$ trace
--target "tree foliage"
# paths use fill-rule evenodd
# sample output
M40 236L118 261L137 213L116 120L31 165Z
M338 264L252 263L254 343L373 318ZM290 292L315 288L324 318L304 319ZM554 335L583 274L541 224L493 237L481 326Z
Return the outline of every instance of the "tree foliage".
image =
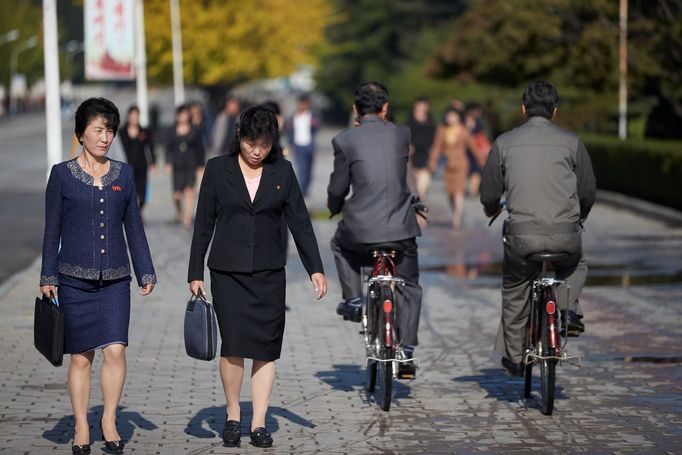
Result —
M279 76L291 73L301 63L316 63L317 50L324 42L324 29L334 18L328 0L298 0L294 2L275 0L255 0L242 2L218 0L189 1L180 1L183 49L184 75L186 83L213 85L251 78L262 78ZM172 80L172 51L169 0L146 0L144 4L148 69L149 78L155 82L166 83Z
M21 53L17 60L18 66L18 73L26 74L29 84L42 77L43 72L42 21L42 10L39 5L29 2L17 0L2 1L0 3L0 36L15 29L19 31L19 38L15 41L0 45L0 59L3 63L0 67L0 85L8 87L10 75L9 63L12 51L15 47L33 36L37 36L39 40L38 45Z
M334 8L338 12L339 20L327 28L327 36L330 44L325 50L317 76L319 88L330 98L332 111L340 121L346 119L351 106L353 89L361 82L375 80L386 82L395 75L403 72L404 65L421 58L415 51L423 40L422 34L430 29L454 16L462 8L461 1L441 0L334 0ZM388 87L395 94L404 87Z
M617 107L619 29L618 2L610 0L575 1L571 0L506 0L502 2L491 0L471 0L465 13L453 20L449 37L431 58L427 70L428 76L463 81L475 81L506 87L517 87L537 78L547 79L559 86L580 92L581 102L589 103L591 99L610 97L611 112ZM630 0L628 26L628 83L631 100L655 97L660 105L668 106L667 116L682 120L682 79L680 71L682 64L682 0L639 1ZM609 116L608 108L600 116Z

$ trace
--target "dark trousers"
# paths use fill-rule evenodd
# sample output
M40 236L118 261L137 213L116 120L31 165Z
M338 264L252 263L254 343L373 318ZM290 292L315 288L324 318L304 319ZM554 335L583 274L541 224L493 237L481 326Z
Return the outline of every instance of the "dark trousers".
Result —
M138 205L141 210L144 205L146 200L146 190L148 175L147 170L145 167L144 170L140 170L136 169L134 174L136 191Z
M296 165L296 172L301 190L304 196L307 196L312 176L312 169L314 154L314 146L312 145L304 146L294 145L294 157Z
M419 283L419 270L417 244L414 238L395 242L403 245L404 251L396 264L397 275L405 280L405 286L396 286L396 300L398 311L399 336L400 342L404 345L416 346L418 342L418 329L421 309L422 289ZM361 282L361 269L363 265L371 265L371 259L365 250L367 244L352 243L344 240L338 230L331 241L331 248L333 253L342 290L342 297L346 300L362 296L362 286L367 284Z
M519 236L507 235L504 247L502 299L502 313L495 343L495 351L517 363L523 361L523 351L526 338L526 326L530 311L529 299L531 283L541 269L541 264L525 260L529 254L542 251L565 251L572 254L568 259L555 265L555 274L557 279L568 280L569 289L566 306L582 316L582 311L578 302L578 298L586 280L588 268L582 253L580 234L568 235L533 236L527 235ZM561 302L556 302L562 307Z

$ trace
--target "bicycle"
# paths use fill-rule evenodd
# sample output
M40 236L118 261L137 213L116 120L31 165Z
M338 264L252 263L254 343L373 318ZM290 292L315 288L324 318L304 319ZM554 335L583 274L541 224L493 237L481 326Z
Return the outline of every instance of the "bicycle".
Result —
M402 252L401 245L393 243L384 243L370 246L366 249L373 261L372 270L366 281L366 292L363 296L362 331L365 343L366 355L367 392L374 395L376 401L384 411L389 411L391 403L392 385L393 378L399 378L399 364L407 362L416 362L416 358L408 358L400 345L398 336L399 330L397 317L399 310L395 297L396 286L405 286L405 281L397 276L396 259ZM365 266L362 270L362 281L365 281ZM400 379L410 379L409 375L401 375Z
M532 377L533 365L538 363L540 371L541 412L546 415L552 415L554 407L556 374L556 365L578 359L577 366L581 365L581 357L568 355L566 348L568 337L572 335L567 326L567 317L562 317L562 312L567 313L568 293L569 284L564 280L556 279L553 272L553 264L562 262L570 257L568 253L537 252L526 257L528 261L541 263L541 269L531 284L531 290L529 298L530 308L529 318L527 324L527 333L524 349L524 398L531 399ZM559 290L565 291L565 295L562 299L566 308L559 308L558 302ZM491 219L489 226L493 224L499 213Z

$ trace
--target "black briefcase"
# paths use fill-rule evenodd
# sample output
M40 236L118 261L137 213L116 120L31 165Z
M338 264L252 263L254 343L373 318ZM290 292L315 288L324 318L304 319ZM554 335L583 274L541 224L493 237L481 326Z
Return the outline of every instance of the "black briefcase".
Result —
M63 361L64 343L64 315L55 298L37 297L35 301L34 322L34 344L37 350L54 366L61 366Z
M189 356L201 360L205 360L209 361L214 359L216 355L217 335L218 330L216 317L213 305L202 296L192 296L187 303L184 322L184 336L186 352Z

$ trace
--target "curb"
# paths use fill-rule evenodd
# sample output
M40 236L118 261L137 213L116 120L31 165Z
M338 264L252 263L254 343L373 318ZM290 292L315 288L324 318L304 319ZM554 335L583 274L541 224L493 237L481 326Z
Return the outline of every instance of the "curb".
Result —
M40 264L41 258L40 253L32 262L23 269L17 272L10 276L0 283L0 297L4 296L6 292L23 279L25 275L32 271L33 268ZM39 280L36 280L36 295L40 294L37 289ZM36 278L40 278L37 275Z
M597 190L597 201L603 203L642 215L648 216L652 218L666 223L672 226L682 226L682 212L650 202L630 196L605 190Z

